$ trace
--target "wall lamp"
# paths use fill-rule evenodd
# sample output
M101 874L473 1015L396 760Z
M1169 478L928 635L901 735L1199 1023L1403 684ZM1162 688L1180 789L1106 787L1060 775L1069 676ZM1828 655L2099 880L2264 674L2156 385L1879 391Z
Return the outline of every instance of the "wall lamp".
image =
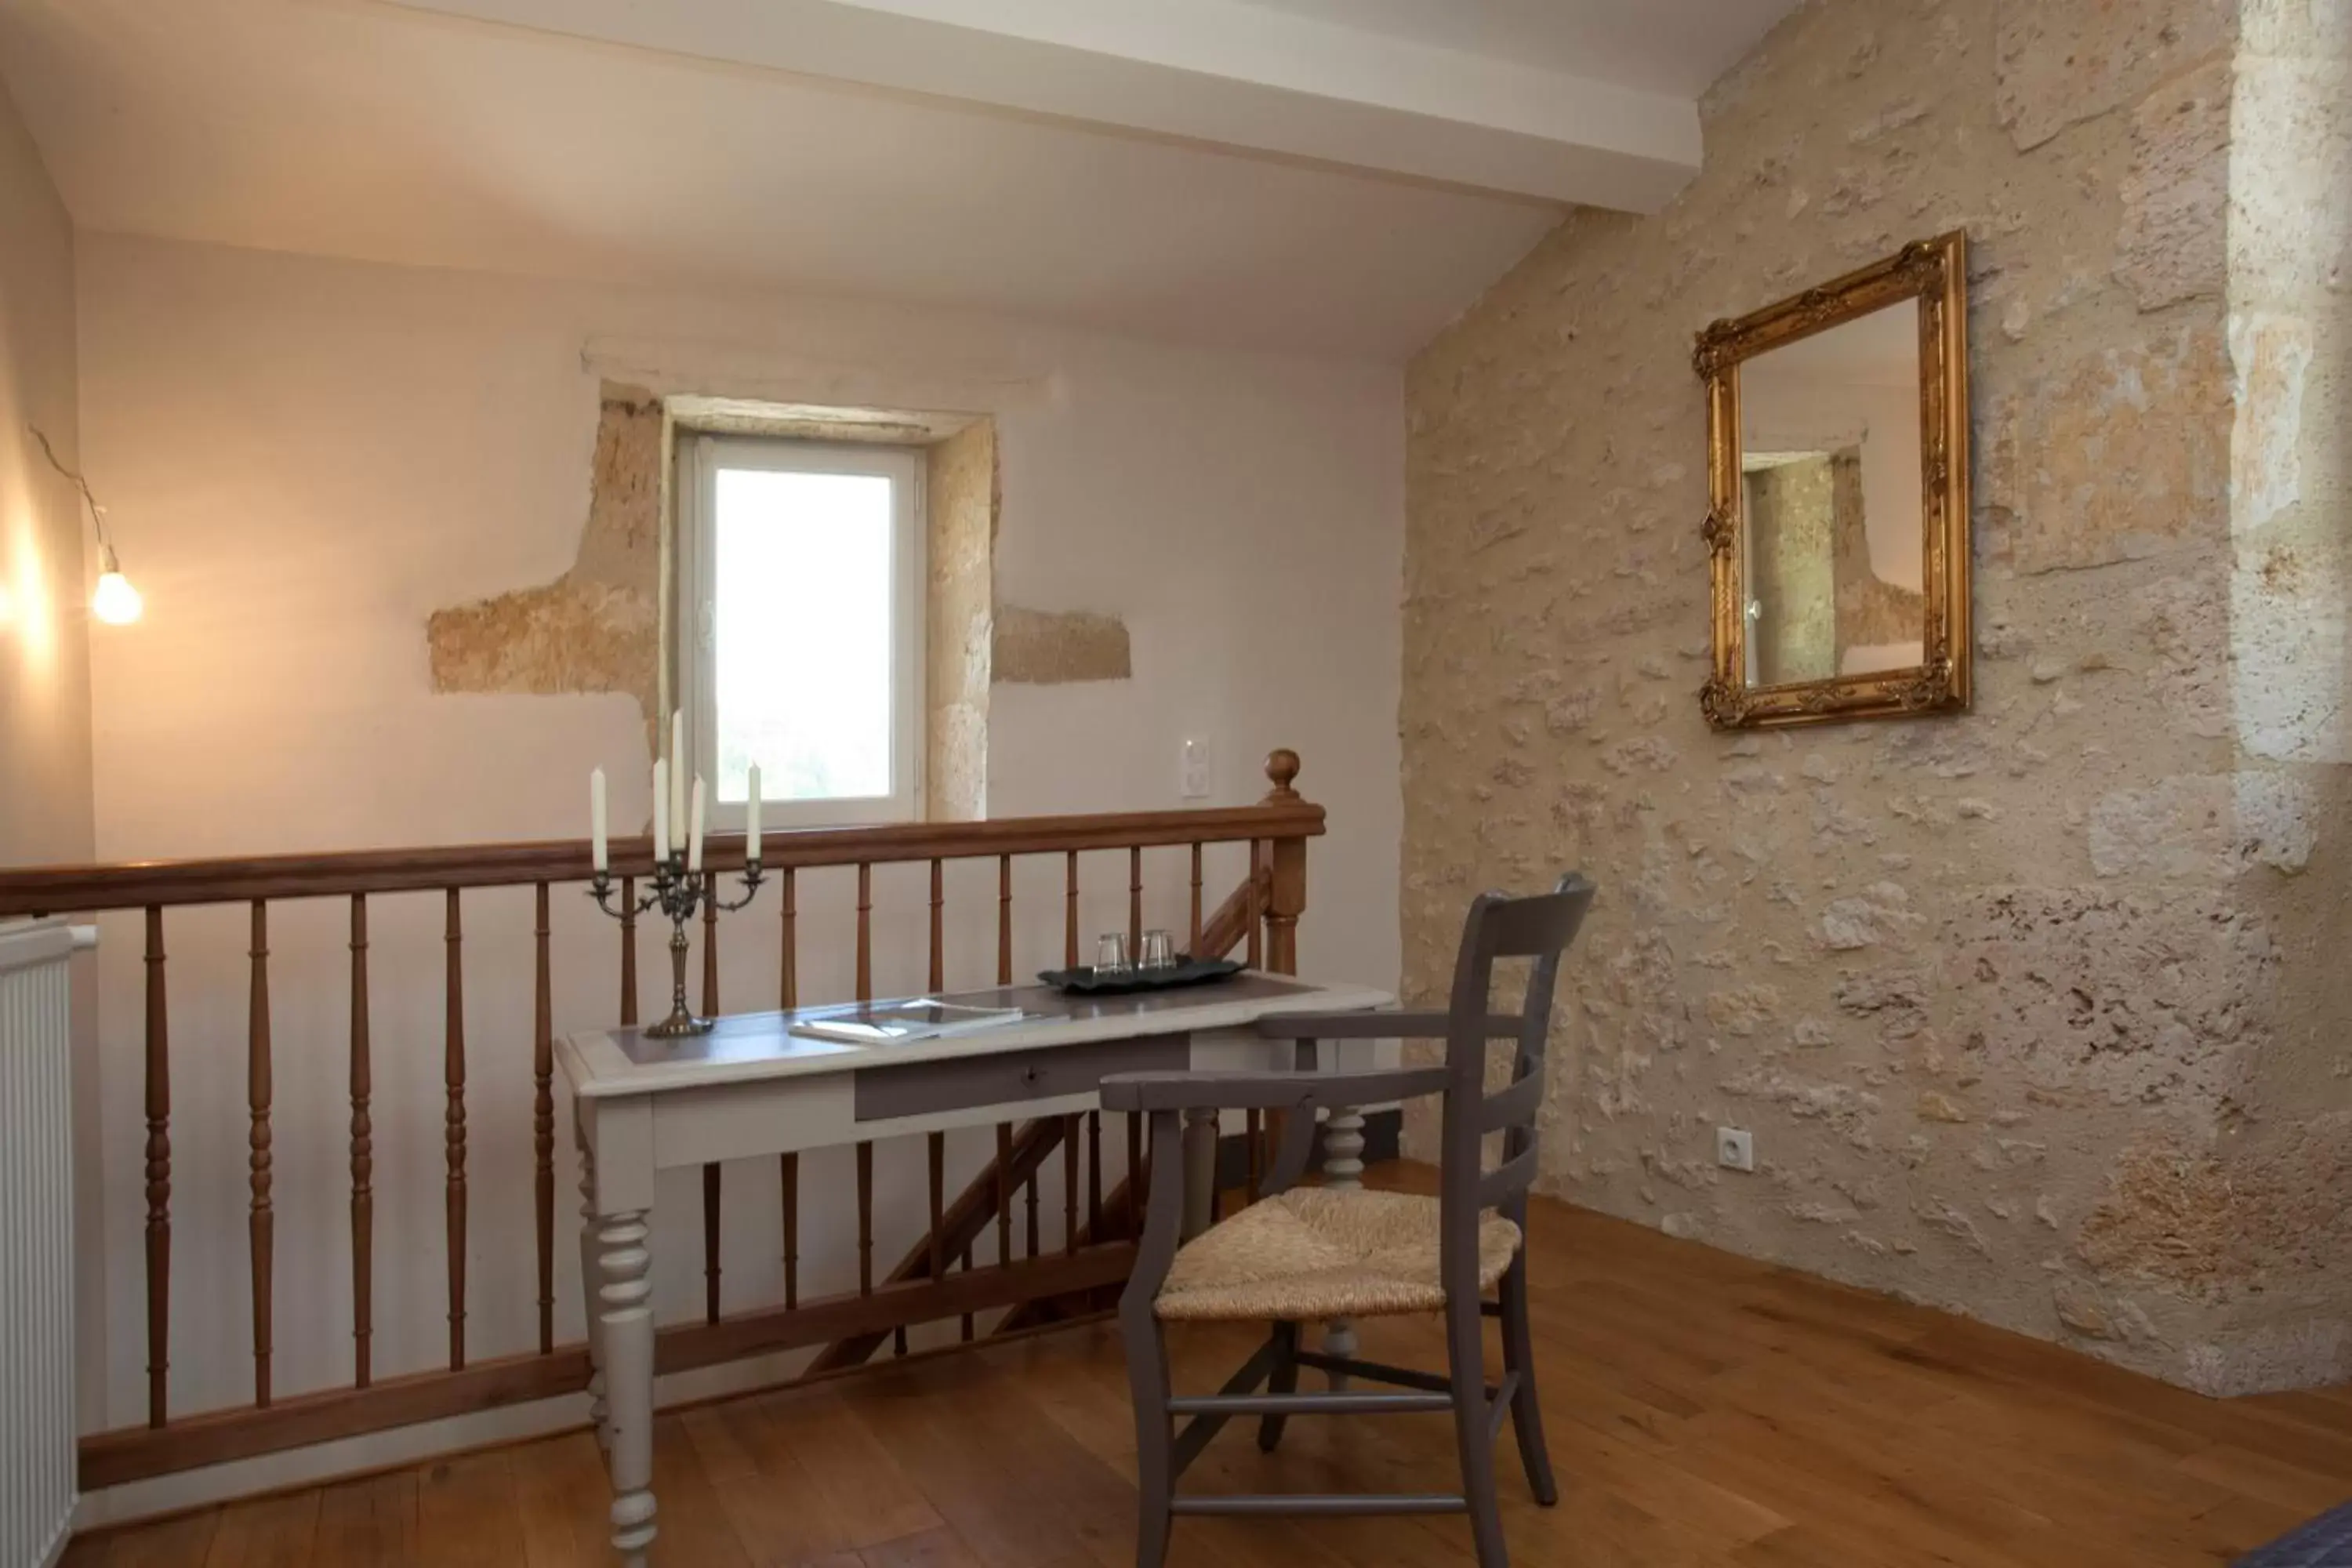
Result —
M91 615L102 623L118 626L138 622L143 611L143 598L124 575L107 530L105 509L97 502L83 477L60 462L45 433L36 426L27 426L52 468L75 484L93 520L100 552L100 574L90 600Z

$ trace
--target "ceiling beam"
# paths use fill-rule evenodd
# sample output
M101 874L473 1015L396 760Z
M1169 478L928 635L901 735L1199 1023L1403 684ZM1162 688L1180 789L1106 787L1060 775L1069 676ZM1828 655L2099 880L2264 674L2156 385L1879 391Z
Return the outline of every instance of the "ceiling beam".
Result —
M1696 103L1684 99L1428 45L1227 0L381 0L404 8L1051 118L1113 132L1160 137L1542 201L1654 212L1697 171L1702 146Z

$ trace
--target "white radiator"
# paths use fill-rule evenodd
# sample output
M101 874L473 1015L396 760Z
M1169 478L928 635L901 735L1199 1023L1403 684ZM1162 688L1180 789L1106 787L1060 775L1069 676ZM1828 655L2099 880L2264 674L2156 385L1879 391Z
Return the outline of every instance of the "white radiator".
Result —
M68 958L73 940L63 922L0 925L0 1568L42 1568L61 1554L76 1503L76 1431Z

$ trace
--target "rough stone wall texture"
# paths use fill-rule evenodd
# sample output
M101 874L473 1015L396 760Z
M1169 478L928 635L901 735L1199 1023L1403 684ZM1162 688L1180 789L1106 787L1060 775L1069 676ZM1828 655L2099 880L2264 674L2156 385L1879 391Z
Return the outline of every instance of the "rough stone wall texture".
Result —
M1089 612L1048 612L1001 605L995 612L992 658L995 680L1007 683L1048 684L1129 679L1132 676L1130 637L1125 623L1116 616Z
M1531 888L1582 866L1601 894L1561 988L1543 1187L1685 1236L1969 1313L2218 1393L2352 1376L2352 1203L2347 827L2346 192L2347 7L2334 0L1825 0L1797 11L1709 93L1705 174L1656 217L1577 213L1411 366L1403 698L1405 985L1416 1002L1442 1000L1464 904L1481 887ZM1706 731L1693 694L1706 669L1704 404L1687 363L1691 332L1955 226L1971 233L1979 697L1969 716L1735 737ZM1727 1122L1756 1131L1756 1174L1717 1169L1710 1129ZM1416 1110L1410 1147L1433 1153L1435 1127Z
M927 450L928 571L926 795L929 814L933 820L976 820L986 816L986 734L992 666L992 555L1000 505L994 424L984 418Z
M575 564L556 581L436 612L428 619L426 633L433 689L437 692L503 692L541 694L625 692L637 696L651 732L658 717L660 552L664 420L660 401L640 391L605 384L592 463L585 523Z

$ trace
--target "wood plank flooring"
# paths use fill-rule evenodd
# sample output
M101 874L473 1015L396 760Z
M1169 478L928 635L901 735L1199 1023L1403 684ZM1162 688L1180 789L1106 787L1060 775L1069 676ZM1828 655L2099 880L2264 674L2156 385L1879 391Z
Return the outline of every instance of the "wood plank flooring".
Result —
M2035 1342L1540 1201L1534 1217L1537 1353L1561 1504L1538 1510L1520 1479L1507 1426L1502 1443L1507 1531L1518 1563L1575 1568L2088 1568L2217 1565L2352 1495L2352 1390L2212 1402ZM658 1563L697 1568L1126 1568L1133 1562L1133 1437L1116 1332L1097 1326L667 1415L657 1423ZM66 1557L73 1568L432 1563L436 1568L604 1568L605 1491L593 1442L576 1434L79 1540ZM1448 1490L1454 1485L1452 1428L1444 1416L1294 1420L1280 1453L1260 1457L1247 1422L1230 1426L1185 1479L1187 1490ZM1178 1568L1328 1568L1368 1563L1449 1568L1473 1561L1461 1520L1178 1521L1171 1563ZM1217 1326L1175 1335L1179 1387L1212 1388L1250 1349L1248 1331ZM1367 1355L1439 1365L1435 1321L1392 1320L1363 1325Z

